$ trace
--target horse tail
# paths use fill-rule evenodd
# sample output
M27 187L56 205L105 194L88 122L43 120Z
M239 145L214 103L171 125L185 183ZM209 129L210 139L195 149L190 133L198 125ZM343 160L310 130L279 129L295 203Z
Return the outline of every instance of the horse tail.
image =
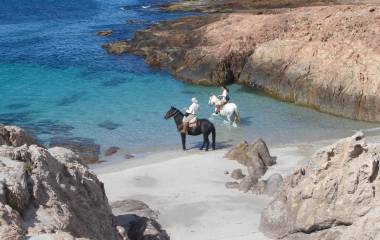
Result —
M238 125L240 125L241 121L240 116L240 114L237 108L236 107L235 114L235 123Z
M212 146L214 150L215 148L216 135L216 131L214 126L213 125L212 132Z

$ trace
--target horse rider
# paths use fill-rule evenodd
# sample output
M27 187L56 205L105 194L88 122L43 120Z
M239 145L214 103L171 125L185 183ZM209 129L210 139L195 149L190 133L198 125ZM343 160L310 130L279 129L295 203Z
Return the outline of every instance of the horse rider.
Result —
M222 109L224 105L228 103L230 99L229 93L229 89L224 85L221 86L222 92L222 94L217 97L221 99L221 104L218 104L216 107L216 114L219 114L221 109Z
M192 103L186 111L185 116L183 119L183 121L181 133L183 133L187 134L189 126L189 124L193 119L197 117L199 111L199 107L198 100L194 97L191 99Z

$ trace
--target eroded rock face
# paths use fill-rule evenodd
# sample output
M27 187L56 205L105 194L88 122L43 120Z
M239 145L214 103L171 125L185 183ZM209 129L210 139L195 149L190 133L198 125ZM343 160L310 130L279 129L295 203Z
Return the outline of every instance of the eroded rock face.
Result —
M16 132L11 132L9 140L5 139L5 143L12 146L0 145L0 239L23 239L27 236L38 236L45 233L52 239L71 239L62 237L58 238L57 232L62 232L61 236L67 235L78 238L97 239L101 240L106 239L121 239L116 228L117 223L112 213L105 193L103 184L99 181L95 174L82 164L77 155L67 149L57 147L50 150L34 145L26 145L33 142L24 131L17 128ZM3 127L4 130L10 127ZM15 147L23 143L24 145Z
M267 235L276 239L287 239L325 240L329 239L342 240L361 240L378 239L380 235L380 211L378 190L380 186L378 175L380 154L380 144L367 144L362 133L358 133L353 136L339 141L332 145L319 150L307 166L296 171L292 175L288 176L275 198L263 212L260 227Z
M151 66L166 69L178 78L190 83L210 85L216 85L222 83L237 82L253 88L261 90L275 97L298 104L312 107L322 111L359 120L380 121L380 78L380 37L380 10L379 6L359 5L336 5L334 6L302 7L291 9L276 9L269 13L255 14L246 13L216 14L205 16L188 17L178 20L161 23L137 32L131 41L123 41L104 45L109 53L119 54L127 52L143 56Z

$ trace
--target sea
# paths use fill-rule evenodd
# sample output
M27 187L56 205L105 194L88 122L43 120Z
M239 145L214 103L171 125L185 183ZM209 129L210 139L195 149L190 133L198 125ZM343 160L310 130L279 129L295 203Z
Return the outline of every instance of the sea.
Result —
M377 128L378 124L356 121L321 113L315 110L276 100L259 92L255 92L238 85L231 85L231 101L237 104L241 115L242 123L240 127L232 127L218 117L212 117L213 108L207 105L209 93L221 94L220 88L189 85L177 80L166 72L150 68L142 58L128 54L120 56L108 55L101 46L108 42L123 39L131 39L136 30L146 28L161 21L197 14L177 12L171 13L160 11L159 5L169 1L137 0L1 0L0 9L0 123L18 125L25 128L47 147L54 138L80 138L100 145L103 152L111 146L116 146L127 152L134 153L180 149L180 139L173 121L164 119L164 115L171 106L183 109L190 105L192 96L199 100L201 106L200 117L212 119L217 128L217 145L228 146L244 140L251 141L259 137L272 144L288 144L313 141L348 136L359 130L370 131ZM198 145L203 137L189 137L189 147ZM112 35L104 37L97 36L96 32L109 29L113 31Z

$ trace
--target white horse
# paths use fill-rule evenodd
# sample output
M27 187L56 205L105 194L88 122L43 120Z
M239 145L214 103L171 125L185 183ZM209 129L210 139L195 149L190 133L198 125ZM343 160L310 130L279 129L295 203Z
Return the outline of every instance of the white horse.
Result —
M221 108L219 114L221 115L219 116L225 117L230 124L239 125L240 123L240 114L238 110L237 105L234 103L227 103ZM216 96L213 93L211 96L210 94L209 103L207 104L214 106L216 111L216 106L218 105L222 105L222 100L221 100Z

